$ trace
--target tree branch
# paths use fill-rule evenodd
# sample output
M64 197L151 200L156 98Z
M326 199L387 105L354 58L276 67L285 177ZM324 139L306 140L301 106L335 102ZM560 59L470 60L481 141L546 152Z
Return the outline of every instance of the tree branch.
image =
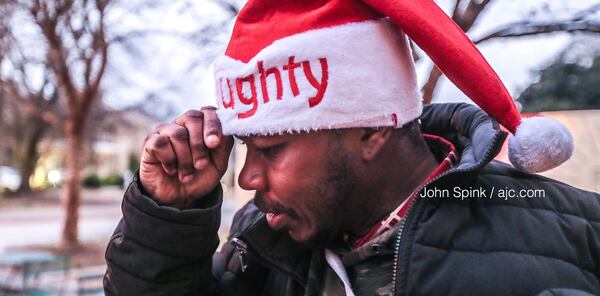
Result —
M85 95L81 103L79 110L81 114L88 114L90 108L92 104L96 99L102 78L105 72L108 61L108 49L109 45L106 41L105 33L104 29L105 25L105 10L108 4L108 1L96 0L96 9L99 14L99 18L97 31L92 34L93 41L92 48L95 54L92 57L99 55L100 63L95 73L94 77L90 82L85 89ZM93 63L85 66L93 67Z
M514 38L559 32L572 33L580 32L593 33L600 33L600 22L584 19L588 16L600 10L600 4L595 4L588 8L582 10L577 13L570 19L552 22L539 22L525 21L517 22L505 25L493 32L489 33L478 39L474 40L475 45L491 40L501 38ZM483 11L492 0L483 0L480 2L476 0L470 0L463 14L453 12L453 19L465 32L469 31ZM442 75L438 68L434 65L430 71L429 76L422 89L423 97L423 103L428 105L432 101L434 92L438 82ZM455 6L455 10L459 8L460 0L456 0Z
M219 6L225 11L229 13L230 13L230 15L234 17L238 15L240 11L240 10L232 1L218 0L212 0L212 2L213 2Z
M492 0L484 0L480 2L476 0L470 0L463 13L459 10L463 0L456 0L452 14L452 18L464 32L468 32L472 27L480 15L490 2ZM423 103L426 105L431 103L438 81L443 75L437 66L433 65L430 71L426 82L421 89L423 97Z
M477 44L494 39L503 38L511 38L553 33L558 32L573 33L577 32L596 33L600 33L600 22L590 21L580 21L567 23L562 22L550 23L542 23L520 22L509 24L474 41Z
M32 5L31 12L35 22L38 24L49 46L48 53L48 59L57 79L58 85L64 90L68 108L74 112L77 109L78 93L72 79L65 54L65 50L62 45L60 38L57 34L57 29L58 19L56 19L62 15L57 15L51 16L44 4L37 1ZM63 2L63 6L58 6L56 12L64 12L63 8L66 6Z

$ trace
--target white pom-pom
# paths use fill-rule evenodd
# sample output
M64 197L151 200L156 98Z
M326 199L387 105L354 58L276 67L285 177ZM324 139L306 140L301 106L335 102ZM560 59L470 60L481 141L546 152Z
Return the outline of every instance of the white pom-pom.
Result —
M517 129L516 134L509 139L509 159L513 165L518 169L534 173L542 172L557 167L571 157L574 149L573 138L570 132L563 124L558 121L551 119L539 117L534 117L530 118L523 118L521 123Z

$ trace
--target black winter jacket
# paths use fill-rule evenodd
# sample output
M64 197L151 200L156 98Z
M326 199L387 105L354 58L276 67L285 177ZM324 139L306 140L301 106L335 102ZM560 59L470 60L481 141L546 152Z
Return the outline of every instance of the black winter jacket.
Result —
M406 217L398 227L360 249L343 257L355 294L363 295L600 295L600 196L541 176L524 173L504 164L492 160L500 149L506 135L493 120L476 107L465 104L440 104L426 107L421 118L423 132L442 136L454 143L461 155L460 164L428 184L426 188L450 192L450 197L415 198ZM108 268L104 281L106 295L318 295L322 289L324 261L323 250L305 250L300 248L285 234L270 230L261 212L250 202L235 215L229 239L220 252L214 253L219 243L217 232L220 222L221 190L217 189L209 198L210 207L182 211L158 205L141 191L139 182L134 181L127 190L123 203L123 217L109 243L106 254ZM488 194L484 197L457 198L455 188L479 190ZM519 192L523 189L538 193L535 198L501 197L498 192Z

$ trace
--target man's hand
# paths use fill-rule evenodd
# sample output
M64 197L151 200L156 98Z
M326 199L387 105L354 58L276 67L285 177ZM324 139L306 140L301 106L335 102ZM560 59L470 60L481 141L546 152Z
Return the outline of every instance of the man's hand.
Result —
M140 170L140 180L143 187L157 202L181 209L190 208L199 199L205 196L216 188L227 168L229 155L233 145L233 137L223 137L221 130L221 125L217 117L215 107L204 107L200 110L190 110L179 117L172 123L167 123L157 126L153 132L147 136L143 146Z

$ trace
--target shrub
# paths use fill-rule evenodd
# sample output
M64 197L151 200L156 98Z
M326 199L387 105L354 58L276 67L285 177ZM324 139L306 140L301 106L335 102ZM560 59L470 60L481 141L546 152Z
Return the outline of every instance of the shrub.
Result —
M137 154L133 153L131 153L130 155L129 153L128 163L128 167L129 171L133 173L134 172L139 168L140 164L140 158Z
M101 179L95 174L90 174L83 179L82 185L87 188L99 188L102 184Z
M102 179L102 185L107 186L123 186L124 180L123 176L121 174L115 173L113 173L109 175Z

